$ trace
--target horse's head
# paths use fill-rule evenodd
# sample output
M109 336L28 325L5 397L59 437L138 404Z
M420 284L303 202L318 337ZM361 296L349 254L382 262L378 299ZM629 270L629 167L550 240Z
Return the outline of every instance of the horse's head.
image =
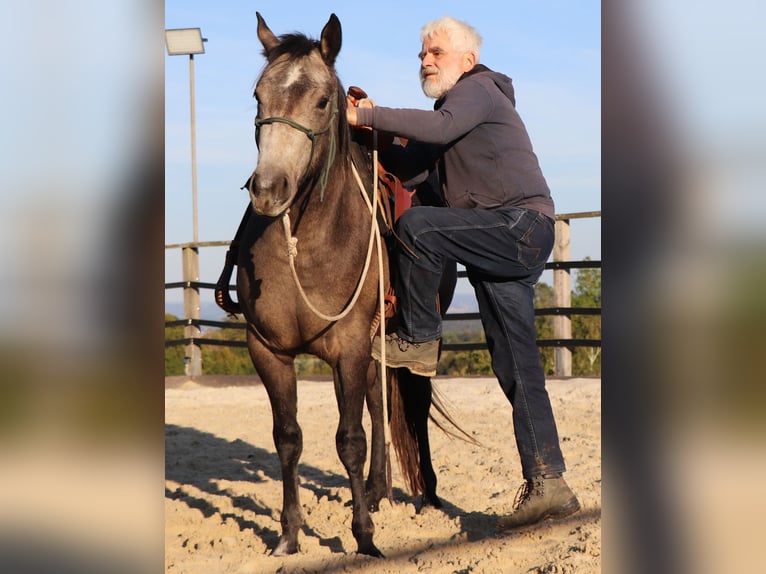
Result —
M333 65L341 47L341 25L334 13L323 28L319 42L300 34L292 34L276 37L268 27L261 15L257 13L259 39L268 63L257 82L254 94L258 103L258 112L255 120L257 145L259 152L257 166L250 180L249 189L253 208L257 214L275 217L283 213L291 204L302 185L313 180L322 180L323 187L337 147L338 123L345 103L339 93L340 87Z

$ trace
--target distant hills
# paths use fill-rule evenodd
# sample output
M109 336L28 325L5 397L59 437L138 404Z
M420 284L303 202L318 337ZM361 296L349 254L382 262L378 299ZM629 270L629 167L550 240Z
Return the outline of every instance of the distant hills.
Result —
M472 293L456 293L449 311L453 313L463 313L478 312L478 306L475 297ZM209 320L222 320L226 317L226 313L218 307L214 301L207 301L203 300L200 305L200 314L201 318ZM179 317L183 317L183 303L179 302L165 301L165 312Z

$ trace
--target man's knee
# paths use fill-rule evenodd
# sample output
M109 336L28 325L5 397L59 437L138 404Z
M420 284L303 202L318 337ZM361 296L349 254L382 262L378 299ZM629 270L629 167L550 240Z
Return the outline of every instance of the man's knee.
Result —
M429 208L416 206L413 206L403 213L398 220L397 225L397 233L408 245L412 245L417 234L417 232L423 228L426 220L425 213Z

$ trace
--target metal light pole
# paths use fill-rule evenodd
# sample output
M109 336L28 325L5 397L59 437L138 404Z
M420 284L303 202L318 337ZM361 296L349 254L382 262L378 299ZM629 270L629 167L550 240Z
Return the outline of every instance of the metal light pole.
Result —
M196 133L195 110L194 69L194 54L204 54L204 42L208 40L202 37L200 28L188 28L164 30L168 55L189 55L190 96L191 153L192 179L193 225L193 240L196 244L199 240L198 231L197 190L196 163Z
M199 28L165 30L165 38L168 55L189 55L191 138L192 189L193 215L193 242L182 249L184 290L184 318L188 321L185 330L185 338L191 342L185 346L185 374L194 377L202 374L201 347L194 342L202 335L197 322L200 318L200 299L198 286L199 278L197 189L196 166L196 136L194 82L194 54L204 54L204 39Z

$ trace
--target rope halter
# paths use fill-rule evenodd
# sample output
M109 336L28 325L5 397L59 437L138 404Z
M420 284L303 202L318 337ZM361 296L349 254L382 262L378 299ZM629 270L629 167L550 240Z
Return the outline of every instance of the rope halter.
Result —
M308 128L293 120L284 117L274 116L262 119L256 116L254 121L256 145L257 145L260 128L261 126L274 123L283 123L305 134L311 142L311 150L309 158L308 165L311 165L315 149L316 137L329 131L330 137L328 156L322 171L320 178L320 201L322 201L327 184L330 168L334 161L337 150L336 131L331 129L338 113L338 94L336 90L333 96L331 114L326 127L318 131Z

